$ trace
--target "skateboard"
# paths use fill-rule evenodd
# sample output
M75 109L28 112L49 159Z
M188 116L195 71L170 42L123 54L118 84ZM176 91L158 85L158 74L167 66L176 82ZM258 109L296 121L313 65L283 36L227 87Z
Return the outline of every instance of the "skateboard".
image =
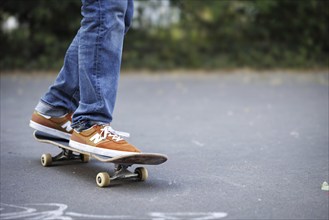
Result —
M53 162L68 161L79 161L85 163L89 162L90 158L93 158L99 161L107 163L113 163L115 166L115 172L113 176L111 176L106 172L101 172L97 174L96 178L96 182L99 187L108 187L113 180L120 180L131 179L141 181L145 181L148 177L148 170L144 167L138 167L132 172L128 170L129 167L136 164L153 165L158 165L163 163L167 161L167 156L162 154L152 153L141 153L122 156L115 157L111 157L103 156L75 149L69 146L69 140L59 138L37 130L32 134L37 141L57 146L62 150L58 155L54 156L48 153L41 156L41 162L42 166L46 167L51 166Z

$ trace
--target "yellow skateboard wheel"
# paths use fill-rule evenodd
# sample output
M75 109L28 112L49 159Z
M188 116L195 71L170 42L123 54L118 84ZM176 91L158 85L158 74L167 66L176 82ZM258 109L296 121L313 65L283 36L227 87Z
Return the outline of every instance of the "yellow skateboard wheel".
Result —
M41 162L42 166L46 167L51 165L52 163L52 158L51 154L47 153L48 154L43 154L41 157Z
M104 187L109 186L110 182L110 177L108 173L106 172L101 172L97 174L96 178L96 182L99 187Z
M148 172L146 168L142 167L137 167L139 168L136 168L134 172L137 174L138 174L138 179L141 181L145 181L148 177Z
M89 155L84 154L80 154L80 157L83 163L88 163L90 159Z

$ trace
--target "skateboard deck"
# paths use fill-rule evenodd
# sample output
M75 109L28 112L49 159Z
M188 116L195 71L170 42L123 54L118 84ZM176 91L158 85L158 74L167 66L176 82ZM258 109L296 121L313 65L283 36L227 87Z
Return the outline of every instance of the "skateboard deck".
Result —
M99 173L96 177L96 182L98 186L103 187L108 186L111 180L122 179L136 179L142 181L146 180L148 176L148 172L145 167L140 167L136 168L134 172L130 172L127 168L135 164L154 165L158 165L163 163L167 161L167 156L162 154L154 153L141 153L122 156L114 157L109 157L95 154L83 151L70 147L68 140L59 138L45 133L40 131L34 131L33 135L36 140L40 142L50 144L58 147L63 151L57 155L53 157L49 154L43 154L41 157L41 164L46 167L51 165L53 162L64 161L71 161L76 160L87 163L91 157L99 161L107 163L111 163L115 164L115 172L114 176L110 177L108 173L104 172Z

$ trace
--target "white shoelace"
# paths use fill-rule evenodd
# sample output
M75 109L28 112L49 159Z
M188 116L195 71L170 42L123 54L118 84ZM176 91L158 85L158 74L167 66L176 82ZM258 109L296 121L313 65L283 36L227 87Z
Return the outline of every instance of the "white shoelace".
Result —
M101 135L101 139L104 140L109 136L110 137L115 141L118 142L125 139L121 138L124 137L130 137L130 134L126 132L118 131L114 130L111 126L107 125L100 130L102 131L100 135Z

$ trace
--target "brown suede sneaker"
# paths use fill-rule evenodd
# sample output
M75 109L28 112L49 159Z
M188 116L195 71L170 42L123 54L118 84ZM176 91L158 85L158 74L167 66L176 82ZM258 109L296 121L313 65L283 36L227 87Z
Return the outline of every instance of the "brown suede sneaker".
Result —
M79 132L74 130L69 143L70 146L76 149L104 156L113 157L140 153L141 151L123 139L122 136L128 133L119 132L114 130L108 125L94 125L94 126L86 130Z
M54 136L68 140L70 140L71 135L73 131L72 127L71 129L72 114L67 114L61 117L56 118L44 115L35 111L32 115L32 120L31 118L29 126L39 131L41 131Z

